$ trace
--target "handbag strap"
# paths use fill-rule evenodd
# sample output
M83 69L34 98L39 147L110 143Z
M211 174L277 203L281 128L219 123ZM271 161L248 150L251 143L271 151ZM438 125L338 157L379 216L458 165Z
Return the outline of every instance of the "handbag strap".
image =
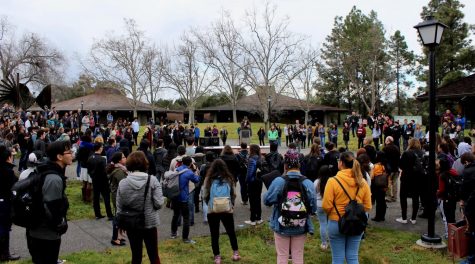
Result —
M336 176L332 178L335 179L340 186L343 190L346 195L350 200L350 202L353 200L348 193L341 183L337 178ZM337 214L339 218L340 220L341 218L341 216L336 206L335 200L333 200L333 205ZM355 195L355 199L354 199L355 201L359 190L359 187L358 187Z
M144 197L143 208L142 210L146 209L145 208L146 198L148 191L150 183L150 179L151 177L152 176L148 175L147 182L145 188Z

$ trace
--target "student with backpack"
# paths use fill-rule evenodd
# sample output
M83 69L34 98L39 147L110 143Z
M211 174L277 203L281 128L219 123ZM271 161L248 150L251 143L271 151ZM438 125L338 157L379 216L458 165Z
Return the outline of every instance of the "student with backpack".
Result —
M359 163L351 152L345 152L341 154L338 164L339 171L336 176L329 179L325 188L322 204L323 209L327 214L329 219L328 224L328 230L332 254L332 263L337 264L344 263L345 259L348 264L353 264L358 263L358 254L360 242L364 231L367 225L367 214L371 209L371 194L369 186L363 178Z
M439 166L438 176L439 180L437 193L437 197L439 200L439 207L442 217L444 223L445 231L445 237L448 237L448 223L456 223L455 214L456 208L456 204L459 199L459 188L461 185L461 180L454 169L451 168L450 161L446 154L439 154L437 161Z
M270 152L265 155L265 159L268 166L268 171L271 172L275 170L279 171L282 174L284 171L284 166L283 159L282 155L278 152L278 144L275 140L274 142L270 144Z
M396 219L397 222L405 224L408 223L407 214L407 198L412 198L412 215L409 220L412 224L416 224L416 219L419 208L420 189L424 188L424 184L421 180L425 178L426 171L424 161L424 153L421 149L420 141L414 137L408 140L408 148L402 155L399 164L401 170L400 185L400 206L401 204L402 217Z
M106 171L110 186L112 206L114 210L114 216L112 225L113 229L111 244L115 246L121 246L125 245L125 240L122 235L119 231L116 214L117 214L116 198L119 185L120 181L126 178L128 172L126 166L126 159L125 155L121 152L117 152L112 155L111 159L111 163L107 166Z
M386 162L385 164L385 159L384 152L380 151L376 153L376 157L374 167L370 174L372 182L370 189L372 194L372 198L375 202L376 206L376 214L374 218L370 219L375 222L380 222L385 221L386 210L387 208L385 197L385 194L388 188L388 175L385 168Z
M263 184L262 179L258 176L258 172L261 168L263 163L260 151L260 147L255 144L250 145L250 150L247 171L246 182L248 186L250 209L250 220L246 220L245 223L254 226L263 223L261 216L262 212L261 205L261 195Z
M316 204L317 206L315 211L319 219L321 243L320 248L325 251L328 247L328 239L329 241L328 232L328 218L322 207L322 201L324 193L325 188L329 178L333 176L328 166L324 165L319 168L318 174L318 178L314 181L314 185L316 193Z
M275 179L270 186L268 191L265 196L264 203L268 206L273 206L273 210L270 221L270 226L274 233L274 237L277 256L277 263L288 263L290 249L293 263L304 263L304 246L307 233L314 234L314 228L311 219L311 215L316 209L316 196L314 187L312 182L300 174L300 167L299 154L294 150L288 150L284 157L284 165L286 174Z
M317 178L319 170L323 163L323 159L321 155L320 148L320 146L314 143L311 147L310 153L306 156L305 156L303 164L304 164L304 168L303 171L301 170L302 174L312 181L315 181Z
M230 172L225 162L220 159L215 159L207 171L203 186L204 200L208 205L209 210L207 214L211 237L211 244L214 257L214 263L219 264L221 263L221 258L219 246L220 226L220 222L222 222L228 235L233 252L231 259L236 262L241 259L238 249L238 244L234 227L234 223L233 210L236 196L235 189L235 181L234 177Z
M247 171L248 160L249 156L247 148L247 143L243 142L242 141L241 145L241 149L237 155L236 153L236 157L238 161L239 167L238 174L239 172L238 178L240 186L241 202L244 206L248 204L248 190L246 181Z

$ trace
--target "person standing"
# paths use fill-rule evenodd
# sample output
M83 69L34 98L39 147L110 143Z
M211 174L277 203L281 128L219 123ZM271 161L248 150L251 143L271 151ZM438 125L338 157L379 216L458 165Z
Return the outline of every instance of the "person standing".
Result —
M27 230L27 245L32 258L33 263L57 263L61 242L61 236L67 231L68 227L66 216L69 206L68 200L65 193L66 183L65 170L67 166L72 164L73 156L70 141L56 141L48 145L46 153L49 159L47 163L38 167L39 173L46 174L42 189L42 199L45 211L38 220L38 225Z
M117 215L127 209L144 212L144 228L140 229L126 229L132 253L132 264L138 264L142 263L142 250L144 242L146 247L148 256L151 264L160 264L160 260L158 250L158 236L157 227L159 224L159 216L158 211L164 203L160 182L153 176L148 175L148 160L142 151L135 151L128 156L126 162L126 167L129 172L126 178L120 181L117 193Z
M283 129L284 135L285 135L286 145L288 148L289 140L289 129L287 124L286 124Z
M189 238L190 220L189 197L190 192L189 187L189 182L199 183L200 179L199 175L196 175L197 169L195 165L192 161L192 158L188 156L184 156L182 159L182 165L175 169L178 172L183 172L179 174L179 183L180 195L176 198L172 200L173 216L171 226L171 238L174 239L177 237L177 231L178 227L179 217L181 215L183 219L182 239L184 243L195 244L193 243L197 243Z
M257 177L257 172L258 168L260 168L262 163L261 159L260 146L253 144L250 146L250 150L247 168L247 172L246 181L248 188L250 208L250 220L246 220L245 223L254 226L263 223L261 216L262 212L261 205L261 195L263 183L260 177Z
M328 166L324 165L319 168L318 174L318 178L314 181L314 185L316 193L316 210L315 212L318 218L320 227L320 235L321 243L320 248L325 251L328 247L329 236L328 235L328 216L324 211L322 207L322 202L325 188L329 178L333 176Z
M225 126L223 126L220 132L220 136L223 143L223 146L227 145L226 144L227 139L228 135L228 132Z
M371 192L376 205L376 213L375 217L371 219L372 221L379 222L385 221L386 209L387 209L385 197L385 194L387 190L387 186L377 186L373 183L371 187ZM383 177L387 176L385 169L385 161L384 152L377 152L376 155L375 162L373 170L371 170L370 174L372 180L376 182L377 177Z
M220 227L220 222L222 222L228 235L233 252L232 259L233 261L237 261L241 259L238 249L238 244L234 226L234 219L233 210L236 196L235 189L235 181L234 177L230 172L224 161L220 159L216 159L211 165L206 174L203 188L204 200L209 207L209 210L207 216L211 237L211 244L214 257L214 263L219 264L221 263L221 258L219 245ZM227 205L228 208L222 211L217 211L217 202L216 198L228 198ZM228 191L220 191L224 189Z
M399 168L400 154L399 147L393 143L393 138L389 135L385 140L385 145L382 151L385 153L386 163L386 173L388 174L389 182L389 189L385 196L389 196L388 202L396 202L398 195L398 190Z
M349 203L349 199L354 199L359 203L363 205L365 212L369 212L372 206L371 201L371 194L370 189L361 172L360 165L351 152L345 152L341 154L338 164L340 170L335 177L329 179L325 188L322 202L322 206L328 217L328 230L332 254L332 263L344 263L345 259L348 264L353 264L358 263L358 253L361 240L362 234L351 236L340 233L338 220L345 214L345 206Z
M350 128L348 122L345 122L344 125L343 130L342 128L343 139L345 146L346 151L348 151L349 150L348 145L350 138Z
M304 263L304 246L307 232L313 235L314 229L311 219L311 212L317 211L316 196L313 184L310 180L300 174L300 168L299 153L292 149L285 153L284 160L284 164L286 175L276 178L271 184L268 191L265 196L264 200L265 206L273 206L273 210L270 221L270 226L274 233L275 246L277 255L277 264L288 263L289 253L289 249L292 257L292 263ZM295 219L293 216L288 217L283 211L284 204L292 203L296 207L298 207L299 213L303 215ZM293 215L292 207L286 211Z
M0 261L11 261L18 260L20 257L14 254L10 253L10 232L12 224L10 216L11 212L11 188L18 180L15 174L13 169L14 167L12 150L4 145L0 145Z
M133 140L135 145L138 145L138 135L140 128L140 126L137 118L134 118L134 122L133 120L131 127L132 125L132 130Z
M244 206L248 204L248 190L246 180L248 163L248 159L249 157L247 147L247 143L243 142L240 146L241 148L238 154L236 154L236 157L238 161L239 167L238 174L239 172L238 178L240 186L241 202Z
M107 168L107 176L109 180L110 184L111 196L112 204L114 211L114 217L112 225L113 229L112 239L111 240L111 244L115 246L121 246L125 245L125 241L122 237L117 224L117 207L116 202L117 192L119 185L120 181L126 178L128 172L126 166L125 168L126 162L126 156L121 152L115 152L111 158L111 162Z
M259 144L260 146L264 146L265 144L264 140L265 136L265 131L263 127L262 127L258 130L257 134L259 139Z
M355 114L357 113L353 111L351 117L350 115L349 120L351 127L353 138L355 137L355 131L357 130L359 121L359 117Z
M197 147L199 143L200 133L200 129L196 124L194 127L194 134L195 144Z
M87 170L92 180L93 190L93 203L94 213L97 220L105 217L101 215L100 204L100 196L102 195L103 200L105 205L107 216L109 220L113 220L113 216L110 203L110 192L108 180L106 170L106 160L101 154L103 150L103 146L102 143L94 143L94 153L88 158L87 163Z
M375 149L377 150L375 151L379 151L379 139L381 135L381 130L379 125L376 121L372 130L372 137Z
M272 125L270 130L269 130L267 134L268 134L269 145L276 143L277 144L278 135L278 131L276 129L274 125Z
M362 125L361 123L357 129L358 147L357 147L358 149L363 147L364 146L364 142L363 142L366 136L366 127L365 129L363 122Z

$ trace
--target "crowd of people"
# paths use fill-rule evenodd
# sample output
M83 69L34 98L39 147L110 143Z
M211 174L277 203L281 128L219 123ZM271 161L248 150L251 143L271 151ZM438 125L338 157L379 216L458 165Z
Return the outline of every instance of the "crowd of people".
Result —
M443 130L437 138L437 176L428 175L428 143L426 134L414 120L400 122L382 114L362 120L354 111L345 122L340 135L336 123L327 127L318 123L313 126L297 122L291 125L272 124L267 132L261 127L257 133L260 145L241 143L238 153L225 143L229 133L226 127L207 126L203 131L203 136L220 137L223 143L222 153L218 154L208 151L198 144L201 132L197 124L188 126L179 122L158 126L147 124L139 142L139 120L116 119L109 112L102 123L98 112L72 111L60 116L55 110L38 112L15 111L8 105L4 105L0 116L0 260L15 260L19 257L9 252L11 189L18 179L27 178L34 168L45 175L42 191L46 213L41 215L40 224L26 230L29 250L34 263L57 263L62 234L66 233L68 204L65 193L66 183L65 168L77 159L76 178L82 182L82 200L87 203L92 202L92 211L97 219L108 217L113 227L110 243L115 246L125 246L127 237L132 253L132 263L141 263L143 242L151 263L160 263L157 235L160 211L164 206L174 210L170 226L170 239L177 239L179 227L183 243L196 243L190 237L190 228L195 222L195 213L203 211L203 222L209 225L214 263L221 263L222 255L219 246L219 225L223 223L231 245L233 262L241 259L235 230L234 209L237 200L250 209L247 225L256 226L268 221L274 234L277 263L287 263L290 257L294 263L304 263L304 245L307 234L314 234L312 216L316 215L320 225L320 249L325 250L331 249L333 263L358 263L359 244L363 238L368 219L376 222L393 221L403 224L417 224L417 217L428 217L429 203L438 203L445 226L444 234L448 235L447 225L456 222L456 206L459 201L465 213L473 242L475 186L475 157L471 138L457 127L465 127L465 120L444 115ZM140 228L123 226L123 218L131 211L142 212L143 220ZM179 194L166 198L162 186L170 175L176 175ZM401 218L386 220L387 203L400 200ZM425 183L436 176L438 201L432 201ZM262 204L273 207L270 219L262 219ZM270 147L268 153L263 154L260 147L267 136ZM359 141L356 149L348 149L351 136ZM412 198L412 214L407 216L407 198ZM358 216L356 220L346 220L348 209ZM277 149L285 142L288 149L283 156ZM249 121L245 120L238 129L251 129ZM14 170L16 152L20 152L18 170ZM105 207L106 216L101 214L101 196ZM445 131L445 122L449 128L455 123L455 131ZM301 154L301 149L309 147L308 155ZM338 146L339 137L343 138L344 146ZM376 207L374 216L370 216L372 205ZM264 184L268 192L262 194Z

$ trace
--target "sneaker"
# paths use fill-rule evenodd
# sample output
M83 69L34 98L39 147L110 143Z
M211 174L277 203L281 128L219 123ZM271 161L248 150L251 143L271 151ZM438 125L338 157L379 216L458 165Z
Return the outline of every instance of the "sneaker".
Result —
M407 224L408 223L407 219L402 219L402 216L401 218L397 218L396 221L397 222L404 224Z
M66 263L66 260L64 260L58 259L57 262L57 264L62 264Z
M183 239L183 242L186 244L196 244L196 241L189 239Z
M171 239L176 239L177 238L177 234L175 233L176 234L172 233L170 236Z
M245 206L249 204L248 203L246 200L246 202L241 201L241 204Z
M214 255L214 263L217 264L221 264L221 256L220 255L216 255L215 257Z
M324 251L328 249L328 245L327 244L323 244L323 242L320 246L321 250L325 250Z
M244 223L250 225L255 226L256 224L256 222L248 220L244 221Z
M413 219L409 219L411 223L412 224L414 225L418 222L414 219L413 221Z
M256 221L256 225L257 223L258 225L263 223L265 221L261 220Z
M233 252L232 260L235 261L239 261L241 258L239 254L239 250L238 252L237 250Z

